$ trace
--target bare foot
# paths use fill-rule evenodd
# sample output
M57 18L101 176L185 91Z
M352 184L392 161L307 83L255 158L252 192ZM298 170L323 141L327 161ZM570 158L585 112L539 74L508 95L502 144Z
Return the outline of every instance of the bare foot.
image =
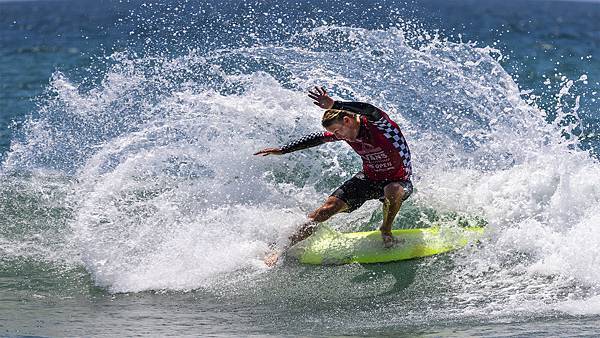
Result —
M396 240L391 233L384 233L382 232L383 243L385 248L389 248L393 247L396 242Z
M266 266L270 267L274 266L277 262L279 257L279 255L277 251L272 251L272 252L266 255L264 259L264 262Z

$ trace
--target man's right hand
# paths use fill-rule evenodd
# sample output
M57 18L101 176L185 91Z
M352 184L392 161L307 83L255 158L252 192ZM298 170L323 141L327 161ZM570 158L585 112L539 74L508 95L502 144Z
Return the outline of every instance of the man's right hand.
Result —
M281 149L279 148L266 148L264 149L259 151L253 154L256 155L266 156L271 155L282 155L283 153Z

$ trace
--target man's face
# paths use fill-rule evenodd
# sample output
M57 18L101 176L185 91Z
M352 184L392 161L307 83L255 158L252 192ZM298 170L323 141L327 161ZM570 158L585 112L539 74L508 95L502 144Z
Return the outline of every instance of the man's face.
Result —
M339 139L350 141L355 141L358 135L360 125L356 119L351 117L345 116L343 119L343 121L334 123L325 129L332 133Z

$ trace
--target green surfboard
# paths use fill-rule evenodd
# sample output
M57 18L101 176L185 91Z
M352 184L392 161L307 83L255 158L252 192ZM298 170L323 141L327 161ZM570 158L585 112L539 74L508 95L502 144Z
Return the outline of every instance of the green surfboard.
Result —
M288 250L288 255L297 258L301 263L326 265L335 264L364 263L379 263L410 259L429 256L442 253L461 248L481 237L483 233L484 227L437 227L418 229L404 229L391 231L398 242L391 248L384 248L380 231L345 233L338 232L325 225L321 225L310 237L296 244Z

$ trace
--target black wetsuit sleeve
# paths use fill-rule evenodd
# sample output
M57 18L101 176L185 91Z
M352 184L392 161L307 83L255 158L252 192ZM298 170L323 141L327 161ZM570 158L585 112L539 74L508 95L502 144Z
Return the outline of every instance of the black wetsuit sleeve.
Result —
M337 109L350 111L356 114L362 115L366 116L369 121L376 121L382 118L382 111L376 107L368 103L358 102L349 102L335 101L331 109Z
M324 143L338 140L334 135L328 132L319 131L321 132L316 132L306 135L299 139L293 141L281 147L282 154L284 154L320 145Z

